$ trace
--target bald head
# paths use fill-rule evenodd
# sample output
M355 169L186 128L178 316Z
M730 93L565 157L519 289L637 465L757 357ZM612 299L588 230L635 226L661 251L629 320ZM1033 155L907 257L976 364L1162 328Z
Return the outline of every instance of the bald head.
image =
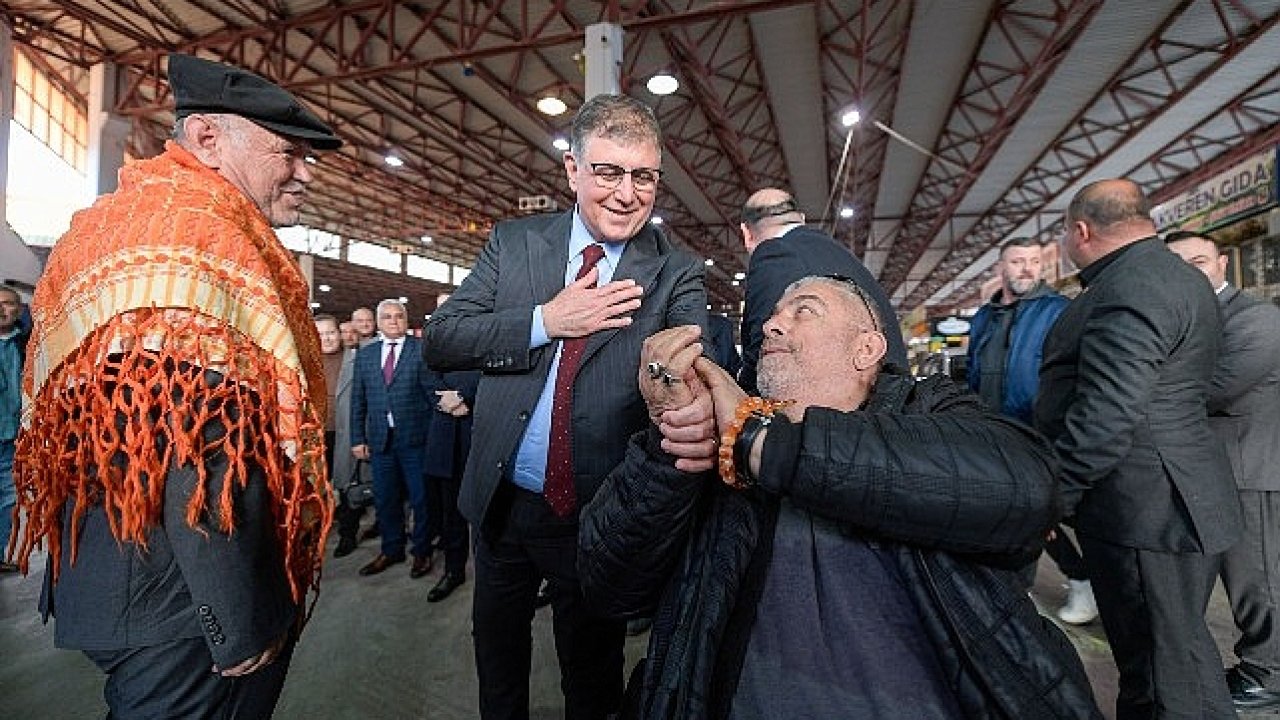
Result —
M1156 234L1156 229L1150 217L1151 204L1137 184L1127 179L1110 179L1091 183L1079 191L1069 205L1064 220L1066 227L1066 248L1069 256L1077 266L1083 268L1100 258L1121 247Z
M746 249L749 254L762 242L785 233L792 226L805 223L805 217L792 195L784 190L773 188L764 188L753 193L744 204L742 211L742 220L740 227Z

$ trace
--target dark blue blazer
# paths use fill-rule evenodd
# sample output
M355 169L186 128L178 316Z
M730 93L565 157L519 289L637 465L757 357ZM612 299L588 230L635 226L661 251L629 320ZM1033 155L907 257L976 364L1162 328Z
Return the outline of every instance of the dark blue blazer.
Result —
M385 384L382 371L382 340L372 342L358 350L355 362L351 402L351 446L368 444L373 452L387 452L389 435L386 415L389 408L395 420L395 441L398 446L425 444L435 400L434 389L429 371L422 361L422 342L417 337L405 336L391 384Z
M444 373L429 370L434 390L454 390L459 392L471 413L459 418L437 409L437 397L433 392L430 406L433 411L427 440L425 464L427 474L431 476L461 479L470 447L476 395L482 373L478 371L457 371Z

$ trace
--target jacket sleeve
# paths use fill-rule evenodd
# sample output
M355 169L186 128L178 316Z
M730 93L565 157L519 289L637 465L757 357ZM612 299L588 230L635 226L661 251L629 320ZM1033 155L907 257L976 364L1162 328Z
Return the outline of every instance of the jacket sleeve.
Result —
M811 407L799 425L777 420L766 435L759 482L767 490L789 496L796 505L848 526L852 531L924 548L956 553L1018 556L1039 551L1048 528L1057 520L1053 453L1046 441L1026 426L982 409L979 399L937 376L921 383L942 391L928 412L843 412Z
M701 495L710 478L710 474L688 474L674 468L674 459L660 451L660 435L652 427L632 437L623 461L606 479L590 503L582 510L579 529L578 571L588 605L596 612L607 617L625 617L643 615L657 605L661 592L680 557L689 536Z
M1211 413L1221 412L1254 388L1273 371L1280 358L1280 310L1268 303L1259 303L1240 312L1231 322L1239 328L1224 334L1218 362L1210 387L1207 410Z
M470 273L448 300L432 314L424 329L424 359L434 370L443 371L476 369L498 372L524 372L536 365L536 355L529 346L534 304L499 309L497 305L498 287L501 280L502 228L500 223L493 231Z

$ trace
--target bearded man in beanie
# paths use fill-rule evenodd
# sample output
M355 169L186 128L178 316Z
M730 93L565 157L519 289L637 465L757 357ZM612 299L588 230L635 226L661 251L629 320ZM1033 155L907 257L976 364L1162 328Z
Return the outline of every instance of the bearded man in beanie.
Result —
M311 172L304 159L314 149L336 149L342 142L293 96L255 74L188 56L171 55L168 70L178 116L173 139L160 156L131 164L121 171L119 189L78 214L53 251L35 293L15 475L19 503L27 519L15 553L25 572L32 549L46 542L49 553L41 611L56 618L56 645L81 650L107 674L105 696L112 718L270 717L282 687L308 593L317 587L323 544L332 512L323 456L326 393L318 337L309 312L307 282L271 227L297 224Z

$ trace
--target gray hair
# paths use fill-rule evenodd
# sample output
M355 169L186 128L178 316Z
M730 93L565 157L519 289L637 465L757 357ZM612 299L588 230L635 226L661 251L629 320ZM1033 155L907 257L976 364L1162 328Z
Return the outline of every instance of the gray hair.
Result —
M573 122L571 133L571 150L580 163L584 160L585 145L590 138L595 137L633 142L652 142L657 149L661 160L662 140L660 127L652 109L640 101L625 95L601 94L591 98L582 105Z

